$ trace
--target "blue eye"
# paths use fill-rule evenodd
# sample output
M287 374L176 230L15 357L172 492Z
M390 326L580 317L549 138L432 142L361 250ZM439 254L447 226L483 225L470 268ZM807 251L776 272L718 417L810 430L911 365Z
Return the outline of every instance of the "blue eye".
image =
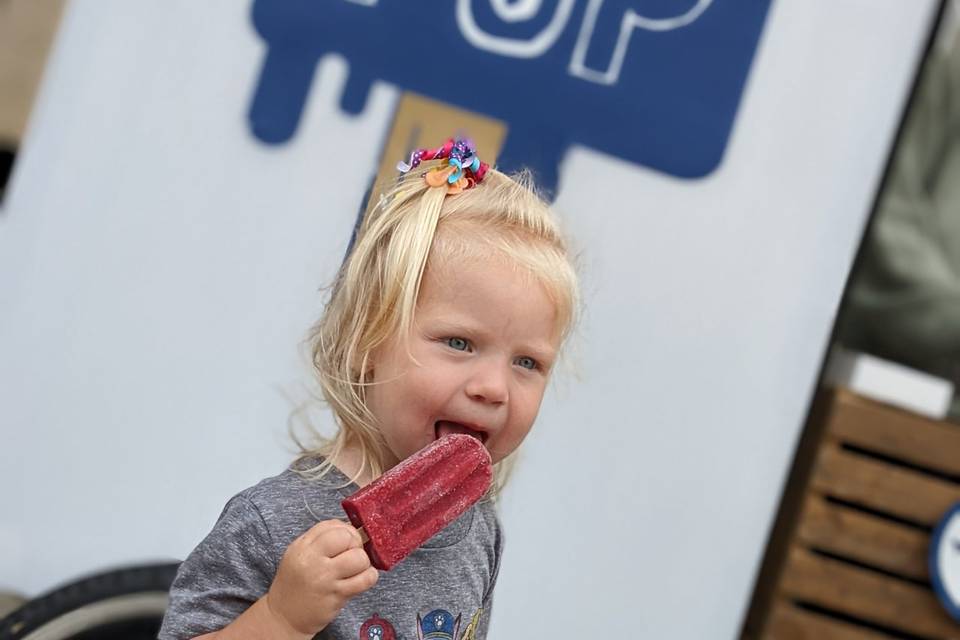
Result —
M517 359L517 363L522 367L527 369L534 370L538 368L538 362L532 358L528 357L521 357Z
M461 351L467 351L469 344L465 339L457 337L451 337L446 340L447 345L456 350Z

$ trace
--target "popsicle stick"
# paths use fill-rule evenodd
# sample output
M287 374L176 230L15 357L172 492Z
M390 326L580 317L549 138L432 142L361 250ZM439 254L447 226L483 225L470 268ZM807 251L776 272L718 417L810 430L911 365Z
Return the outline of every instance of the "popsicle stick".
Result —
M369 537L366 532L362 527L357 528L357 529L360 534L362 541L363 544L365 544L369 541Z

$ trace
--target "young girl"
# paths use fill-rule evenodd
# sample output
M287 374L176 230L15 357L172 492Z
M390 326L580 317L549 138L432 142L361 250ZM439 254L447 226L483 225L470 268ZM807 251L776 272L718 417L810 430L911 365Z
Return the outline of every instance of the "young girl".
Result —
M502 549L502 533L491 499L481 501L389 571L377 574L364 551L358 531L346 522L339 501L436 439L450 433L466 433L482 440L496 466L491 498L503 487L511 453L515 452L533 425L546 385L577 308L577 284L568 249L545 202L535 194L526 175L511 178L478 161L468 140L449 141L438 149L415 151L397 183L366 216L332 290L332 297L311 335L314 366L339 428L334 438L302 453L288 470L236 495L228 503L212 531L180 566L159 638L320 638L390 640L397 638L478 639L486 636Z

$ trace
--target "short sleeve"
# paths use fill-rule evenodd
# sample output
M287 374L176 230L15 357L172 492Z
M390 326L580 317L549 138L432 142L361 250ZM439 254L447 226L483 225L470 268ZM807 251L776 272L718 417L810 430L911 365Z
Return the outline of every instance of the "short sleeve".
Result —
M492 551L493 557L493 568L491 574L490 584L484 596L482 603L482 612L476 633L474 637L477 640L484 640L487 636L492 612L494 588L496 584L500 568L503 548L503 533L498 518L496 521L496 534L494 539Z
M213 529L181 565L171 587L169 603L159 635L159 640L184 640L221 629L235 619L267 591L276 572L278 560L275 556L270 535L261 513L250 500L242 496L235 496L225 507Z

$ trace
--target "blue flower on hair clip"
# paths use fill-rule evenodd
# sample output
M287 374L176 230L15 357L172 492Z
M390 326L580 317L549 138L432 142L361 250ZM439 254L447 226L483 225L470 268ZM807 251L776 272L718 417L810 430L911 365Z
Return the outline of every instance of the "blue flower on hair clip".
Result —
M456 169L447 179L450 184L456 183L463 175L464 170L468 170L476 172L480 165L480 160L475 154L471 153L461 160L461 159L453 157L449 158L449 164Z

